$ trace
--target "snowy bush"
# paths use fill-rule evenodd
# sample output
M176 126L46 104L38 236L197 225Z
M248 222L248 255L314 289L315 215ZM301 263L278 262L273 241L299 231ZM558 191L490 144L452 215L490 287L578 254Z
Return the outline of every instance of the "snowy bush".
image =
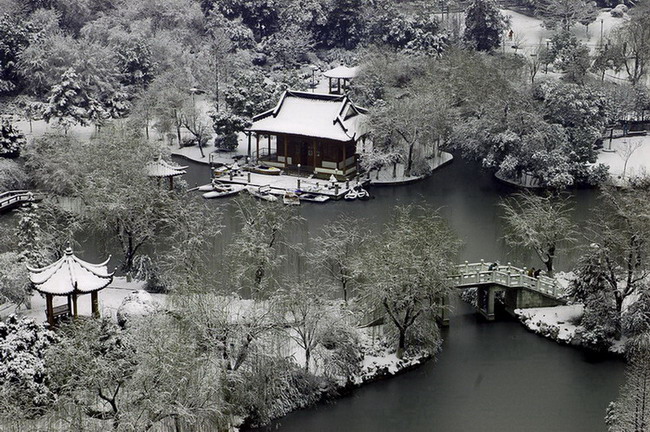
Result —
M262 425L293 410L313 404L321 398L323 388L329 388L327 382L307 373L290 359L264 356L257 359L255 366L236 375L231 375L229 385L232 389L232 402L244 410L241 414L248 417L248 421L253 425Z
M44 359L48 347L57 341L57 336L40 324L35 323L33 319L23 318L11 314L4 322L0 320L0 417L31 417L36 414L53 400L53 395L48 385L46 366Z
M576 332L576 337L580 340L582 345L601 351L606 351L611 344L611 340L616 336L619 318L611 300L607 299L608 295L605 293L594 293L585 302L584 314L579 327Z
M123 327L127 325L129 320L135 317L140 317L153 313L158 309L157 304L149 293L145 291L140 290L132 293L125 297L117 311L117 321L119 325Z
M0 158L0 190L4 191L7 190L18 190L27 188L29 184L29 177L21 165L17 162L13 160Z
M0 303L7 301L11 302L18 306L29 302L29 297L31 293L31 285L25 264L22 260L20 254L13 252L0 253Z

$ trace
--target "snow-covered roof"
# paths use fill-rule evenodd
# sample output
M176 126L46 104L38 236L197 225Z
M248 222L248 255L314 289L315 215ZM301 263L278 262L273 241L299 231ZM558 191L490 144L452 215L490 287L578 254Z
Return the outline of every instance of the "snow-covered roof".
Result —
M160 158L146 165L146 169L148 177L171 177L186 174L185 170L188 166L178 166L172 165L161 158Z
M357 139L365 133L364 124L366 110L355 106L346 95L335 95L287 90L282 96L276 107L254 117L250 130L254 132L267 133L280 133L322 138L345 142Z
M351 68L342 65L327 71L322 74L327 78L344 79L352 79L356 77L358 73L358 67L353 67Z
M63 257L57 261L43 268L32 268L28 266L30 274L30 279L36 290L44 294L61 295L68 295L73 293L84 294L89 293L103 289L111 283L113 278L113 273L108 273L107 264L111 257L101 264L92 264L84 261L75 256L70 248L67 248Z

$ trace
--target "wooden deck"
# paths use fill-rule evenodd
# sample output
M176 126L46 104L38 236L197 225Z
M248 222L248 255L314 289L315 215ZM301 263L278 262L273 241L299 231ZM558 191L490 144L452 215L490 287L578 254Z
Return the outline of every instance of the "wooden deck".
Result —
M250 185L258 187L267 186L271 187L271 193L282 194L287 190L300 190L306 193L311 193L328 197L335 200L341 199L354 187L358 185L365 187L369 185L370 181L365 177L362 178L358 177L348 181L340 181L333 183L326 180L283 174L277 175L270 175L247 172L242 172L241 174L230 176L229 173L216 178L220 182L247 186Z

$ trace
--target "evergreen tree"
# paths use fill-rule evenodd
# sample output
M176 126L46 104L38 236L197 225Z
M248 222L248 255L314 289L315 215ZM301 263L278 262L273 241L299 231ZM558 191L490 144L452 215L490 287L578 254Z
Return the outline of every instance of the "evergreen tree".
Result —
M25 136L8 121L2 121L0 128L0 157L6 157L11 158L19 156L21 147L23 147L26 143Z
M363 0L334 0L331 8L327 16L327 20L324 24L317 26L316 30L317 34L316 40L326 47L340 47L348 49L354 48L361 40L365 31L365 23L362 12L363 8Z
M54 118L66 133L71 126L77 124L84 126L87 124L87 110L90 101L86 92L82 87L78 76L73 68L69 68L62 76L59 84L55 85L52 89L48 102L43 114L44 119L48 122Z
M466 10L464 40L478 51L490 51L500 46L503 33L507 26L506 18L501 14L495 1L493 0L473 0Z

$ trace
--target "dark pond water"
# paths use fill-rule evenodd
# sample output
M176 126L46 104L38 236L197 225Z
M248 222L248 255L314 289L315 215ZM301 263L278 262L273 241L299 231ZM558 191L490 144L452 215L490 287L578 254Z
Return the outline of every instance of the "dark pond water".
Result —
M607 403L616 398L623 379L624 364L620 361L595 357L572 348L561 346L527 332L520 324L507 319L493 323L480 322L470 307L456 299L450 327L444 331L443 349L436 361L395 378L366 386L339 400L290 414L267 429L282 431L430 431L453 432L527 431L532 432L593 432L606 430L603 420ZM473 164L457 160L422 182L408 186L371 189L376 199L365 202L332 202L321 205L302 205L300 211L306 221L298 237L311 238L326 223L340 215L362 219L377 232L390 216L391 209L397 204L426 203L437 208L464 242L461 259L472 261L479 259L509 261L521 266L540 266L534 255L511 251L502 243L503 229L498 201L515 190L496 181ZM597 191L580 190L573 193L574 219L582 228L598 206ZM206 183L209 177L208 167L191 163L186 179L190 185ZM574 250L559 257L558 268L570 270L577 254ZM223 201L209 205L224 206Z

